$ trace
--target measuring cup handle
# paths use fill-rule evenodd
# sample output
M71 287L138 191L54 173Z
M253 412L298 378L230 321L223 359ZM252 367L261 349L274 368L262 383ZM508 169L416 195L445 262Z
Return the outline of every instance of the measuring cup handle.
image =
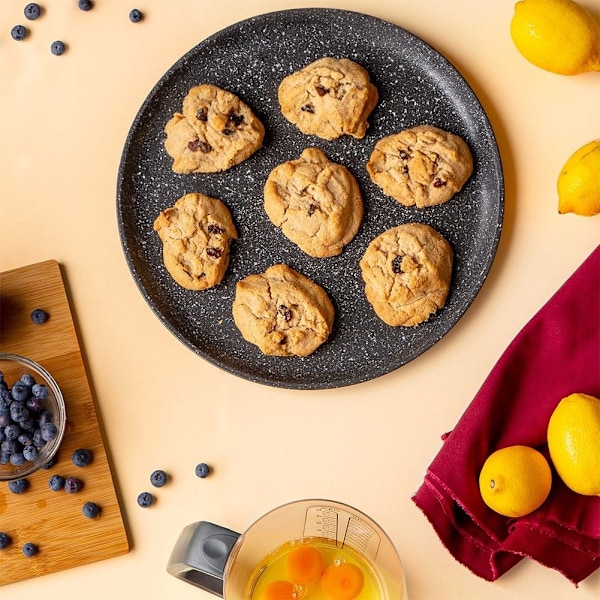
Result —
M223 587L224 567L234 544L240 536L240 534L210 522L201 521L187 526L181 533L171 554L167 567L167 572L176 577L193 584L218 596L223 597Z

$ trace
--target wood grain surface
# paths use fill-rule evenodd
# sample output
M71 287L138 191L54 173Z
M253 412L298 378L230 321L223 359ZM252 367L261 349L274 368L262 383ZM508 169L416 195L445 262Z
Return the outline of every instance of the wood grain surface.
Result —
M53 467L27 476L31 486L25 493L18 495L11 493L6 482L0 482L0 530L10 534L13 544L0 552L0 586L124 554L129 551L129 544L103 441L95 403L92 395L59 265L56 261L50 260L0 274L0 351L28 356L43 366L52 374L62 391L65 400L67 416L66 432ZM50 491L48 481L52 474L77 477L83 481L83 489L75 494ZM88 448L93 454L93 461L86 467L76 467L71 460L72 452L78 448ZM84 518L82 507L86 501L93 501L101 507L100 516L94 519ZM43 308L51 317L44 323L36 326L29 317L34 308ZM39 554L27 559L20 550L27 541L39 546Z

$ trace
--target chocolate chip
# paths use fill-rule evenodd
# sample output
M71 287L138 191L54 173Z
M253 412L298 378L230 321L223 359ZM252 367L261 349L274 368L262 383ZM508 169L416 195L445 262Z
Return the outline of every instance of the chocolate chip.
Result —
M401 256L396 256L392 261L392 271L397 274L400 274L404 272L401 265L402 265L402 261L403 257Z
M209 233L213 235L222 234L225 230L218 225L214 223L210 223L207 228L208 232Z
M400 158L403 160L407 160L409 159L409 155L404 150L400 150L399 153Z
M211 247L207 247L206 251L207 255L211 257L216 259L221 257L222 255L222 250L219 248Z
M243 115L239 115L232 112L230 112L228 116L228 123L232 124L236 127L238 127L243 123L244 119Z
M201 151L203 153L207 153L211 150L211 146L206 142L198 139L194 139L188 143L188 149L193 152Z
M303 105L301 108L302 111L310 113L314 113L314 109L313 105L309 103L310 104Z
M437 188L443 187L447 185L447 182L440 179L441 178L436 178L434 181L433 185L436 189Z
M308 215L311 216L313 215L317 207L313 204L311 203L308 208Z
M206 122L208 117L208 112L207 108L202 108L197 111L196 116L197 120L204 122Z
M286 322L290 321L292 317L292 313L290 309L286 306L281 304L278 308L277 312L282 316Z
M324 87L321 85L317 85L316 84L315 89L319 96L321 96L321 97L327 94L329 90Z

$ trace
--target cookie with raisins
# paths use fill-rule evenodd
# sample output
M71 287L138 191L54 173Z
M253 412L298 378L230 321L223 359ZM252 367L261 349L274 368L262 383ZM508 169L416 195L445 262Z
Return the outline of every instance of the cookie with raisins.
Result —
M314 135L327 140L334 140L346 134L360 139L364 137L369 126L367 119L377 103L379 98L378 89L371 83L368 71L357 63L347 58L324 57L283 78L278 88L278 98L283 116L306 134Z
M182 174L201 173L214 173L224 171L242 162L248 158L262 146L265 132L264 126L248 105L231 92L210 84L201 84L190 89L183 101L182 112L175 113L165 126L165 149L173 161L172 168L174 172Z
M234 322L244 338L249 342L257 346L265 355L280 356L308 356L326 341L332 330L334 318L334 307L324 289L314 282L285 264L277 264L270 267L263 273L249 275L237 283L235 297L232 308Z
M451 245L438 231L427 225L418 223L407 223L387 230L372 240L359 263L365 286L365 295L379 317L390 326L415 326L426 321L432 314L444 307L450 288L454 254Z
M420 125L380 139L376 144L367 164L367 170L372 181L380 187L386 195L394 198L403 205L422 208L441 204L451 199L465 184L473 172L473 159L468 144L459 136L430 125Z
M179 285L189 290L203 290L216 286L221 282L228 267L231 241L237 239L238 235L228 208L220 201L200 193L188 193L177 200L173 206L163 211L154 221L154 228L163 243L163 262L168 272Z
M268 176L264 188L264 208L271 221L282 230L283 234L308 255L320 258L339 255L344 247L354 238L361 224L363 215L363 203L359 185L350 171L343 165L330 161L322 150L315 148L306 148L298 159L288 161L275 167Z

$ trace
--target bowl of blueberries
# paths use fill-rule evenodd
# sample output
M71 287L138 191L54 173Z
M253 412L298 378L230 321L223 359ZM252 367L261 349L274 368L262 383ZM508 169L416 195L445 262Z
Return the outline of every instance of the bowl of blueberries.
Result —
M49 372L36 362L26 357L14 354L0 353L0 481L8 481L20 479L42 468L50 462L56 453L64 436L66 421L66 410L63 396L59 387Z

